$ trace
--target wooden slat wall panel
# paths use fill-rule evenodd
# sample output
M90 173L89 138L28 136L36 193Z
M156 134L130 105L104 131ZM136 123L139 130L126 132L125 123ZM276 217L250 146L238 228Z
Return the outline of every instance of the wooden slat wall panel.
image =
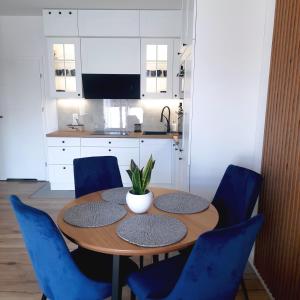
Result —
M263 230L258 239L256 245L255 264L275 298L287 300L300 299L300 161L300 0L277 0L276 8L272 55L271 63L266 121L262 172L265 179L260 200L259 211L265 215L266 220Z

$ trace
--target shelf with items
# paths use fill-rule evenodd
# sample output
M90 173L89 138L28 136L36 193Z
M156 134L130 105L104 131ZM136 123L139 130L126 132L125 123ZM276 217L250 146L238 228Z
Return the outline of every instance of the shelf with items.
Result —
M152 98L156 98L179 99L179 79L177 75L179 72L180 58L178 54L180 44L180 40L171 38L157 39L151 39L145 38L141 40L141 99Z
M50 96L58 98L81 98L82 96L81 69L80 56L80 43L79 39L75 38L48 38L49 67L50 69Z
M173 39L142 39L141 43L142 47L141 52L141 98L172 98L172 79L173 49Z

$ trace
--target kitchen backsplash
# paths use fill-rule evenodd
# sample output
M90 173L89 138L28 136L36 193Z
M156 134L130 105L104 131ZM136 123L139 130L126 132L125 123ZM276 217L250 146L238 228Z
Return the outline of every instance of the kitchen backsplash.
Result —
M166 130L165 123L161 123L160 120L161 111L164 106L169 106L171 110L171 131L172 129L172 123L177 123L177 115L175 112L178 110L179 100L172 99L168 100L163 99L127 100L113 100L109 99L99 100L90 100L85 99L81 100L77 99L72 100L68 99L57 99L58 127L61 131L67 129L67 125L72 123L72 115L75 113L79 115L79 122L84 125L84 130L119 130L134 131L134 123L142 123L142 130L162 131ZM165 109L165 115L167 112Z

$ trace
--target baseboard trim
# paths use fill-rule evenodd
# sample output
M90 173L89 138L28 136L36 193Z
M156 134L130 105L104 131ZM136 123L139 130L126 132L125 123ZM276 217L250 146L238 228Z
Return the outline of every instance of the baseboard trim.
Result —
M267 286L265 282L258 271L253 262L249 260L249 263L254 271L259 280L263 286L264 288L271 300L275 300L275 299Z
M34 178L7 178L6 181L11 182L37 182L38 180Z

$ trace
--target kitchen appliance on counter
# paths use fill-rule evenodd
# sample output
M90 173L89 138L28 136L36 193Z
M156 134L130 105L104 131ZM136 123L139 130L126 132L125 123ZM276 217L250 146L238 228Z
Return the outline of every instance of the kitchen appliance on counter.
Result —
M73 113L72 116L72 124L67 124L67 126L68 130L73 131L83 131L84 129L84 124L80 124L79 119L79 114L75 113Z
M134 126L134 132L138 132L136 133L142 132L142 124L140 123L135 123Z

